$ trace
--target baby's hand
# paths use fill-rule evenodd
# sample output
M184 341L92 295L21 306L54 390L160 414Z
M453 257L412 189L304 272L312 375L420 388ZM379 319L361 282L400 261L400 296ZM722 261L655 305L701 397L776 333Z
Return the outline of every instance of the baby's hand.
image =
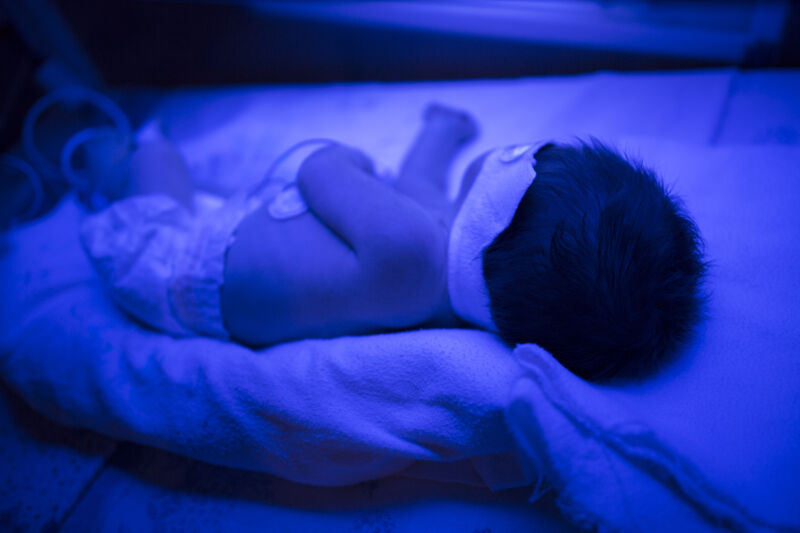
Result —
M450 134L454 136L459 143L465 144L477 137L479 129L476 121L468 112L460 110L437 103L430 103L425 111L424 116L427 125L444 128Z

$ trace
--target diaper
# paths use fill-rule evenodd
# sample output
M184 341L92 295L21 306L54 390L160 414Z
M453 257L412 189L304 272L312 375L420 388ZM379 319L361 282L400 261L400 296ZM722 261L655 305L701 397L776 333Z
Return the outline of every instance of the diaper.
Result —
M214 210L218 215L214 224L205 224L172 198L164 195L146 195L128 198L113 204L101 212L86 217L81 226L81 241L97 272L110 290L111 296L121 308L151 327L178 336L203 335L227 339L227 332L222 325L219 290L223 279L224 255L233 232L240 219L236 214L221 207Z
M82 224L81 237L85 250L119 306L144 323L156 329L178 336L205 336L228 339L229 334L222 322L220 289L224 281L225 256L235 237L235 230L246 216L266 203L271 216L277 219L287 219L305 213L307 208L295 184L297 172L305 158L315 151L332 143L326 140L311 140L294 146L277 159L261 182L225 200L202 192L194 196L195 215L171 197L164 195L145 195L127 198L113 204L101 212L87 216Z

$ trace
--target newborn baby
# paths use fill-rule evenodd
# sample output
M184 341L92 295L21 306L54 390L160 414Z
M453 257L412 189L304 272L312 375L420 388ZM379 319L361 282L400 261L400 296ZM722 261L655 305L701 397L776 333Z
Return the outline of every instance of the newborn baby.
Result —
M84 246L119 305L152 327L177 335L208 335L258 347L296 339L364 334L423 327L455 327L466 323L496 332L509 344L535 342L548 350L570 370L587 379L642 375L654 369L688 337L700 314L699 286L704 270L696 227L648 169L632 164L598 142L573 146L548 143L517 145L487 152L468 165L457 200L450 203L446 191L448 169L462 147L476 135L476 125L467 114L435 104L427 109L424 123L393 182L378 178L371 160L358 150L332 142L311 142L291 154L296 162L288 178L270 179L214 208L203 207L191 192L189 176L176 150L164 139L142 144L130 160L131 196L86 219L82 231Z

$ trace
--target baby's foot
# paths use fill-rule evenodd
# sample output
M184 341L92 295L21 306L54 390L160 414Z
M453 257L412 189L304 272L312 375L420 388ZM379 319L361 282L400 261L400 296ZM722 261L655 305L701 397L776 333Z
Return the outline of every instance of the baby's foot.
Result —
M478 133L478 126L476 121L468 112L460 110L437 103L432 103L426 109L424 115L426 125L442 128L448 135L452 135L459 144L465 144L474 139Z
M153 119L142 125L140 129L136 132L135 136L137 143L142 144L149 142L161 141L166 139L163 126L159 119Z

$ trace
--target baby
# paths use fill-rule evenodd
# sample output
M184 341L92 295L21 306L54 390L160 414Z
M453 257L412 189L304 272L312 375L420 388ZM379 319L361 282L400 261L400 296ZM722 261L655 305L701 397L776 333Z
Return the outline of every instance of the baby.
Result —
M700 282L705 270L696 226L649 170L631 163L596 141L573 146L550 143L519 145L489 151L468 165L457 200L451 203L446 195L448 169L459 152L476 134L476 125L467 114L435 104L426 111L424 123L393 182L378 178L371 160L358 150L333 142L310 142L294 152L288 178L267 180L255 190L240 193L216 208L204 208L192 193L188 173L176 150L164 139L142 144L129 160L131 196L86 219L81 232L85 248L120 306L150 326L177 335L208 335L258 347L296 339L365 334L423 327L458 327L467 324L493 331L511 345L533 341L548 350L569 370L589 380L643 375L655 369L688 338L701 312Z

